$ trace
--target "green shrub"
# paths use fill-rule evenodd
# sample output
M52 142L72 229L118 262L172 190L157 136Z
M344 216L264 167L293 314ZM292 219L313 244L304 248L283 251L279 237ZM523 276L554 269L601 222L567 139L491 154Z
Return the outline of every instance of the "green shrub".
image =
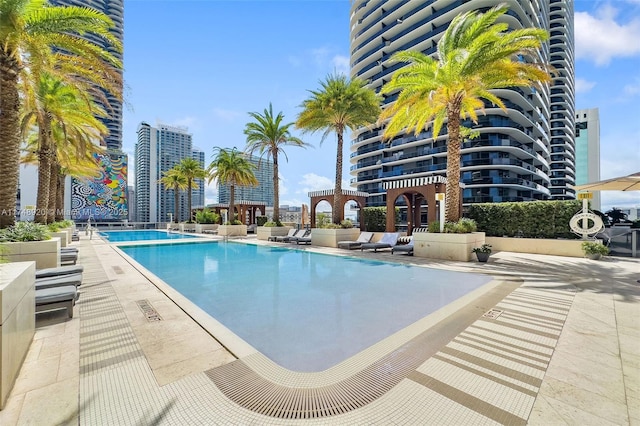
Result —
M267 226L266 223L270 223L268 222L268 217L266 216L256 216L256 224L259 226ZM276 226L275 223L276 222L270 222L272 223L274 223L274 225L269 225L272 226Z
M360 220L364 220L364 227L367 231L372 232L384 232L386 229L386 207L365 207L362 211L363 218ZM395 223L398 223L400 220L400 210L396 206L395 211Z
M567 238L574 239L578 237L570 231L569 222L572 217L582 209L581 202L576 200L569 201L544 201L471 204L467 216L476 221L478 230L485 232L487 236L535 238Z
M353 223L352 221L347 219L342 221L341 220L340 227L344 229L348 229L353 228Z
M210 224L219 223L220 217L217 213L210 211L206 208L196 213L196 222L200 224Z
M236 219L230 224L235 225L241 225L243 224L240 220Z
M440 222L438 221L434 221L428 224L428 232L433 233L439 233L440 231Z
M582 249L586 255L594 254L607 255L609 254L609 248L598 242L585 241L581 245Z
M490 254L492 251L492 246L489 244L486 243L482 245L483 246L473 248L472 251L474 253L486 253Z
M46 225L49 231L52 232L57 232L61 229L64 228L62 227L60 222L54 222L47 225Z
M325 223L322 227L322 228L327 229L342 229L342 226L339 224L329 223Z
M262 226L267 227L277 227L277 223L272 221L267 221L269 222L264 222Z
M16 242L39 241L47 240L51 238L49 234L49 228L45 225L32 222L16 222L14 225L6 229L0 230L0 242Z
M469 233L476 232L477 230L477 225L474 219L466 218L462 217L458 222L458 225L464 230L463 233Z

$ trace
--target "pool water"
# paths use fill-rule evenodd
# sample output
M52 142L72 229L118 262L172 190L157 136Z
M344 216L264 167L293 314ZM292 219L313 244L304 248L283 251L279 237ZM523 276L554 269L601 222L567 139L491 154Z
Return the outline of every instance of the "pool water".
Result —
M276 363L294 371L322 371L348 358L490 281L488 276L313 253L305 251L228 242L186 243L176 245L152 245L120 247L123 251Z
M171 233L166 231L154 230L134 230L132 231L101 231L100 235L112 242L146 241L155 240L163 240L186 239L198 238L194 235L188 235L175 233Z

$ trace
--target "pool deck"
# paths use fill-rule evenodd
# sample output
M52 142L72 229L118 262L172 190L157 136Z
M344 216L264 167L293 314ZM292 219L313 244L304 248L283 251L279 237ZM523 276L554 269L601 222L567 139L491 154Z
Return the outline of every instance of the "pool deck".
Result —
M5 409L0 412L0 425L101 424L109 425L152 424L423 424L640 425L640 283L640 259L610 258L603 261L501 252L493 254L488 264L438 261L390 254L353 251L349 255L492 275L501 285L466 306L446 309L431 323L408 327L367 352L322 373L294 373L276 366L261 355L231 348L230 352L104 241L81 236L79 263L86 268L73 320L59 312L38 315L36 335ZM345 254L343 250L298 246L303 250Z

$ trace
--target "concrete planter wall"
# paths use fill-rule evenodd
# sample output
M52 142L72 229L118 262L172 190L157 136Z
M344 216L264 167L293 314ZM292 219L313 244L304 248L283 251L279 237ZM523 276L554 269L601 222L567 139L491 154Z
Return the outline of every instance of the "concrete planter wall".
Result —
M196 224L194 223L181 223L180 222L179 227L180 232L196 232Z
M220 225L218 228L218 236L226 236L230 237L237 236L247 236L247 225Z
M63 231L67 233L67 245L71 243L72 241L72 237L74 229L73 227L67 227L69 228L64 228L60 231Z
M50 232L51 237L56 237L60 239L60 246L65 248L68 244L67 233L65 230L62 230L58 232Z
M486 243L491 244L493 251L507 251L521 253L543 254L573 257L584 257L584 253L581 248L582 240L539 239L527 238L495 237L486 237Z
M34 285L35 275L35 262L17 262L15 263L0 264L0 409L3 409L9 394L13 386L26 356L35 332L35 289Z
M357 228L339 229L313 228L311 233L312 245L338 248L338 241L355 241L359 236L361 231Z
M420 257L458 261L470 261L475 259L472 249L480 246L485 243L485 232L478 232L463 234L439 233L420 232L413 234L414 244L414 256Z
M195 227L195 232L198 233L204 233L205 230L210 231L214 231L219 228L219 224L196 224Z
M60 266L60 246L61 248L60 238L53 237L49 240L41 241L19 242L13 242L3 243L8 252L4 257L10 262L36 261L36 269L56 267Z
M258 226L256 229L257 240L263 240L268 241L269 237L282 236L286 236L291 228L291 227L287 226L275 227L270 227Z

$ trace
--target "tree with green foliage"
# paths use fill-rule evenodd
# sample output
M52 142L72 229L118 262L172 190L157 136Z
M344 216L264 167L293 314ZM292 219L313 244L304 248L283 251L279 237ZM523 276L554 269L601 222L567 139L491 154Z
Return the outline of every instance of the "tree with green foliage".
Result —
M460 216L459 204L460 198L460 154L462 137L461 120L469 118L476 124L478 111L483 111L485 99L506 111L505 103L490 90L517 87L527 87L551 81L546 64L534 63L539 48L548 35L546 30L535 28L510 29L507 22L497 22L509 9L504 5L498 5L483 13L472 11L461 14L454 18L438 42L436 59L416 51L401 51L392 56L393 62L405 62L409 64L394 73L391 80L380 90L384 94L399 91L397 100L381 114L380 121L390 119L385 129L384 138L389 139L402 132L420 134L427 126L432 126L433 137L437 138L445 122L448 134L447 153L446 222L456 222Z
M20 94L20 81L27 69L36 83L45 70L68 81L96 83L91 95L100 96L100 86L116 96L121 96L121 78L116 70L122 67L120 61L105 49L90 41L88 35L108 42L114 49L121 50L121 44L110 31L114 24L105 14L89 8L72 6L60 7L50 6L46 0L8 0L0 2L0 94L0 147L2 151L0 158L0 209L0 229L14 224L17 198L21 136L20 131L20 108L24 94Z
M183 158L176 167L179 172L187 180L187 193L188 197L187 201L188 205L188 218L187 222L190 223L193 221L192 206L192 190L200 188L194 179L206 179L207 173L196 159L192 158Z
M246 125L244 132L247 138L247 146L246 151L252 154L257 151L261 157L265 155L273 160L273 173L274 207L273 220L280 225L279 210L279 154L283 154L288 162L284 147L291 146L305 148L311 146L298 138L291 135L290 128L294 123L283 123L284 115L280 111L275 117L270 103L269 108L264 110L263 114L255 112L248 113L255 120Z
M215 179L221 184L228 184L230 187L230 194L228 222L233 222L235 215L235 186L257 186L259 183L254 173L256 166L248 160L246 154L238 151L235 147L231 149L227 149L216 147L214 149L214 157L207 169L208 183Z
M167 172L163 172L163 176L159 182L165 186L165 190L173 190L174 194L174 223L179 223L179 197L180 191L188 188L187 178L183 175L177 165L171 169Z
M374 123L380 113L380 99L374 91L366 86L364 81L357 78L349 80L344 74L334 74L326 77L325 81L320 81L320 90L310 91L311 96L302 103L302 110L298 116L295 126L306 132L314 133L323 130L322 141L330 134L335 132L337 137L336 168L334 194L332 209L332 217L333 223L339 224L343 217L342 189L343 143L344 131L353 130Z

